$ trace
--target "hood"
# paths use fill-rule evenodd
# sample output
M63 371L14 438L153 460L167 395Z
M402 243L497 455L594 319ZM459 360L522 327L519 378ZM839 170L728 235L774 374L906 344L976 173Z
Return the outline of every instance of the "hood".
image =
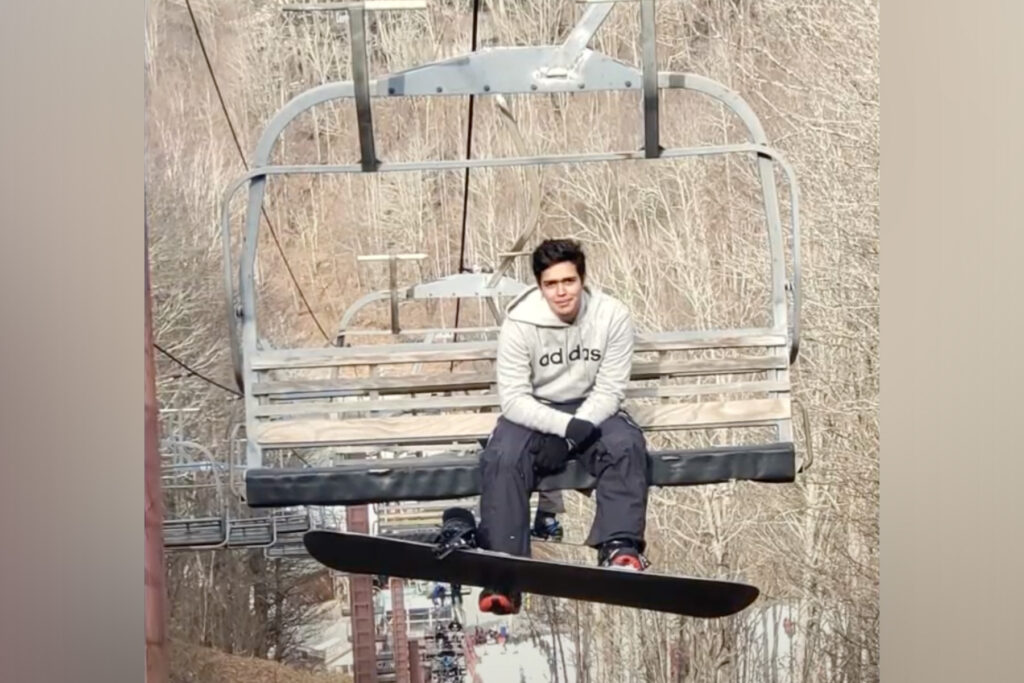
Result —
M538 286L534 285L515 298L506 308L507 317L512 320L543 327L567 327L571 324L564 322L553 312L541 293ZM589 287L584 286L580 310L576 319L577 323L586 313L590 300L593 295Z

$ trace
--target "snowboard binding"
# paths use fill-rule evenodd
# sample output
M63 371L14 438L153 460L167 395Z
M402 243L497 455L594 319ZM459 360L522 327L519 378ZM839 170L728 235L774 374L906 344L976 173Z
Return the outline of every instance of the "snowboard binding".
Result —
M599 549L598 560L599 566L608 568L627 569L643 572L647 570L651 565L650 561L644 556L643 551L645 545L643 542L630 539L618 538L603 543Z
M562 526L555 516L542 513L538 513L531 529L531 536L539 540L555 542L561 543L564 538L564 531Z
M471 511L460 507L448 508L443 514L441 529L436 538L434 552L437 559L442 559L455 550L473 549L478 547L476 535L477 531L476 521Z

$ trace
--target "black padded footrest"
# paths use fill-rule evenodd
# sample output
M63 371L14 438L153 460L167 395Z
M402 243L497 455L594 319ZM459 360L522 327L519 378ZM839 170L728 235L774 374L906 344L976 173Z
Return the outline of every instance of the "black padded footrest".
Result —
M276 468L257 468L246 471L246 499L250 507L280 507L298 505L349 505L384 502L450 499L479 495L478 455L452 455L381 460L354 460L331 467L294 469ZM774 483L793 482L796 473L795 450L792 443L655 452L648 457L651 486L688 486L739 480ZM596 480L575 461L571 461L564 472L539 480L536 490L592 489Z

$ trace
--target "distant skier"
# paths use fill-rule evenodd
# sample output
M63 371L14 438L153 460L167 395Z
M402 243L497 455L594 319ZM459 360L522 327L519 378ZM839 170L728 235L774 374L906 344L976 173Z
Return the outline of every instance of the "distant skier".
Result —
M449 584L450 594L450 598L453 605L461 606L463 602L462 595L462 585L457 583L453 583Z
M586 543L598 550L598 564L643 570L649 565L643 554L648 489L645 435L621 408L631 372L635 331L628 308L615 298L585 286L586 262L580 245L572 240L544 240L531 255L536 284L510 303L498 339L497 382L502 414L480 458L480 523L477 538L480 547L519 556L530 555L529 496L537 478L564 470L568 460L575 457L596 479L596 515ZM480 592L479 611L505 615L520 611L522 595L505 593L495 585Z

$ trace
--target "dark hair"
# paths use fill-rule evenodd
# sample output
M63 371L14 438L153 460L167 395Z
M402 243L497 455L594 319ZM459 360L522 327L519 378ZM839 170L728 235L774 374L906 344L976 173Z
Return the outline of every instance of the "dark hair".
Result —
M551 266L564 262L570 262L574 264L582 282L585 275L585 256L578 241L570 239L549 239L540 243L532 253L532 265L535 278L539 281L542 273Z

